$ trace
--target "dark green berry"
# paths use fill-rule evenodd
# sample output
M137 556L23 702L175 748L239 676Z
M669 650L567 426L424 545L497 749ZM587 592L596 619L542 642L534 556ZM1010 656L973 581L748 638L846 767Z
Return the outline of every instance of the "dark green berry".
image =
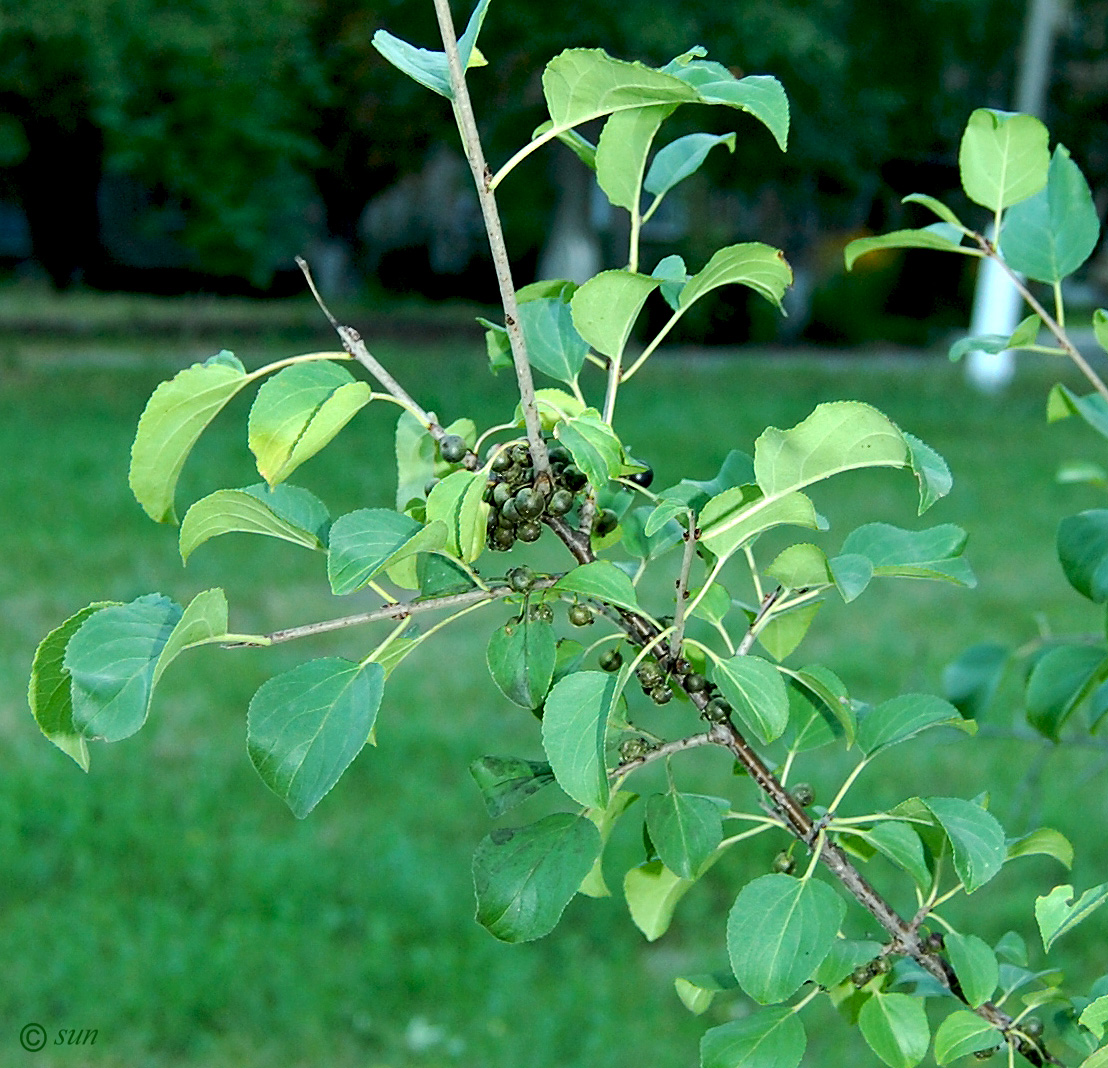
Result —
M807 807L813 803L815 796L813 787L808 783L801 783L792 788L791 794L794 800L802 807Z
M512 459L508 451L504 450L497 453L493 458L491 462L491 470L498 473L502 473L508 470L512 465Z
M670 688L663 683L654 687L650 690L648 695L653 702L658 705L663 705L668 703L672 699L673 694Z
M604 509L597 514L593 529L596 534L603 536L608 534L615 530L618 525L618 517L611 509Z
M650 747L648 742L640 736L626 739L620 743L619 749L621 758L625 761L629 761L638 759L644 756L648 752Z
M689 660L683 657L677 659L673 665L673 672L684 677L692 671L692 666Z
M994 1047L986 1049L972 1052L975 1059L984 1060L990 1059L992 1057L999 1051L1000 1047Z
M537 519L543 512L545 503L541 494L529 487L525 487L517 492L514 498L515 508L524 519Z
M562 473L562 478L567 488L574 491L582 489L587 483L587 478L584 474L576 465L571 464L566 466Z
M464 459L469 450L468 446L465 441L460 435L448 434L440 440L440 452L443 459L449 463L459 463Z
M490 547L495 550L505 551L511 549L516 539L515 531L504 527L498 527L491 536L490 543Z
M716 697L709 701L703 712L703 716L709 721L715 723L721 723L728 720L733 710L729 703L721 698Z
M708 686L708 680L701 674L694 672L690 672L684 676L683 685L686 691L691 694L704 691Z
M571 455L565 447L559 444L554 444L548 450L548 456L551 464L564 466L570 463L572 459Z
M505 482L497 482L493 488L492 503L498 507L502 507L512 496L512 491L509 485Z
M550 605L544 602L530 607L529 613L531 620L546 623L552 623L554 619L554 614Z
M796 865L795 858L786 850L781 850L775 857L771 866L773 872L781 874L791 875L795 869Z
M429 495L432 489L439 483L440 479L433 477L428 479L424 487L424 494Z
M654 477L654 472L648 465L643 471L630 474L626 476L627 480L643 488L647 488L652 484Z
M528 447L523 444L516 444L510 448L511 459L517 464L522 465L529 463L530 459L530 453Z
M535 580L535 574L529 567L521 566L512 569L508 572L506 577L509 586L514 590L521 593L529 591L533 587Z
M572 509L574 501L574 497L571 491L561 488L555 491L546 506L546 509L551 515L558 516L564 515Z
M500 515L503 520L512 523L519 523L523 518L516 506L514 499L509 499L500 507Z
M582 627L592 624L594 620L592 611L587 605L576 603L569 607L568 616L569 622L575 626Z
M851 982L859 989L863 987L874 978L872 971L869 965L860 965L854 969L851 975Z
M518 525L516 532L520 540L528 543L537 541L541 537L542 527L540 523L534 520L525 520Z
M607 672L614 672L620 669L623 663L623 657L619 649L610 649L601 654L599 658L599 665L601 669Z
M664 673L658 664L652 660L644 660L636 670L636 677L645 691L649 691L664 682Z

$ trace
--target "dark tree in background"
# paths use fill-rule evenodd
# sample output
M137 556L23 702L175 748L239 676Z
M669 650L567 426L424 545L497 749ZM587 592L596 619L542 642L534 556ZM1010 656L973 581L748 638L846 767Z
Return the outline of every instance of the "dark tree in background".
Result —
M186 6L147 0L54 0L46 5L0 0L0 195L20 207L28 220L34 256L58 286L80 277L96 287L167 289L232 288L241 278L258 292L288 286L293 254L341 250L354 271L372 274L385 288L410 289L429 264L443 273L437 295L491 296L491 274L465 270L469 250L435 251L398 204L457 216L459 204L434 205L440 186L415 176L451 171L439 154L451 117L414 84L397 81L369 43L378 25L416 42L434 42L436 30L422 4L319 0L196 0ZM691 263L720 242L756 234L785 248L810 285L835 295L842 243L859 232L918 221L899 205L899 195L916 189L940 195L956 188L957 137L972 107L1009 107L1024 6L1011 0L909 0L890 6L838 0L748 0L726 5L699 0L553 5L520 1L501 5L481 44L498 62L473 76L492 160L503 159L540 121L541 65L563 47L595 46L660 64L696 43L747 73L772 72L787 86L793 105L790 151L783 156L762 131L744 132L734 156L713 159L685 199L682 243ZM1059 39L1053 127L1087 166L1094 189L1108 186L1104 118L1108 84L1102 54L1108 3L1075 3ZM553 152L535 154L514 180L507 234L524 271L537 264L549 227L550 189L564 170ZM391 221L395 233L379 241L366 217ZM689 318L688 331L710 337L716 322ZM716 320L747 313L724 305L712 311ZM619 235L608 235L608 256L618 257ZM931 130L931 144L919 147L920 128ZM842 284L894 286L863 278ZM408 178L407 200L392 191ZM710 115L722 133L728 117Z

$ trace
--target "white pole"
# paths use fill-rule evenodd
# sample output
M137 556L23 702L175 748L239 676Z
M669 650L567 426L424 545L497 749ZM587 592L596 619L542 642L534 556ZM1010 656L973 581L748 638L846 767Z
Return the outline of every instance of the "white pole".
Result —
M1038 116L1042 115L1049 86L1051 55L1060 13L1059 0L1029 0L1017 77L1015 107L1017 111ZM970 329L971 336L986 334L1010 335L1020 320L1021 299L1012 282L995 262L987 260L981 262L977 278ZM977 350L969 353L966 366L967 376L973 385L984 391L998 391L1010 381L1014 373L1014 353L1010 350L993 354Z

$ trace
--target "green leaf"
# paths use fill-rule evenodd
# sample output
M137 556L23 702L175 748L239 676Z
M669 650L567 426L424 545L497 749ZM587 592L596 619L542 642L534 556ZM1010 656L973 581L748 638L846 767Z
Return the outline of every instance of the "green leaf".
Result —
M338 518L331 528L328 556L328 575L332 591L335 595L345 595L362 588L378 574L416 553L440 549L446 544L447 534L444 522L432 522L425 526L410 517L388 509L361 509Z
M646 191L657 196L663 196L682 181L696 172L706 159L711 149L719 145L725 145L732 154L735 149L736 135L732 133L717 135L702 133L692 133L676 139L659 150L650 164L643 185ZM682 276L685 270L682 264L681 270ZM657 269L654 273L658 278Z
M980 643L969 648L943 669L942 686L946 698L967 718L979 718L991 704L1010 655L1008 649L994 643Z
M632 556L642 560L651 560L657 558L682 541L685 531L673 518L654 527L648 535L645 529L646 525L657 513L659 509L653 509L649 506L642 506L626 513L620 520L622 535L621 546Z
M372 39L373 47L387 60L418 83L449 99L453 99L446 53L416 47L383 30L377 30ZM463 71L477 64L475 52L476 41L487 10L489 0L479 0L463 34L458 41L458 52Z
M596 156L597 183L613 205L637 213L639 209L643 177L652 142L662 122L672 114L677 104L662 104L615 112L606 120L598 142Z
M655 794L647 800L646 827L660 858L667 868L683 878L696 879L703 865L719 846L722 840L722 814L719 802L715 798L672 791Z
M538 370L561 382L571 385L577 380L590 346L580 335L574 325L570 306L559 297L548 297L528 301L519 305L519 321L524 334L529 363Z
M1108 509L1093 509L1062 519L1057 536L1057 551L1065 576L1075 590L1098 605L1108 602Z
M1029 723L1044 735L1056 741L1063 726L1075 709L1104 678L1108 663L1104 649L1088 645L1062 645L1049 650L1037 660L1028 679L1025 699Z
M1037 314L1032 314L1020 322L1009 336L992 334L962 338L951 345L948 352L948 358L955 363L968 353L974 351L980 351L993 354L1008 350L1028 347L1035 344L1043 322Z
M575 397L563 390L552 388L542 388L535 391L536 406L544 432L552 432L559 423L582 415L586 409L586 405ZM514 411L514 425L521 427L526 426L521 403Z
M1099 1042L1104 1040L1105 1026L1108 1021L1108 996L1101 996L1088 1005L1082 1012L1079 1018L1080 1025L1090 1031Z
M944 204L935 198L928 195L915 193L902 198L902 203L917 203L929 209L943 221L958 229L963 231L967 229L954 212Z
M961 247L962 232L948 223L936 223L920 229L903 229L876 236L853 239L844 247L845 268L850 271L857 259L872 252L890 249L925 249L978 255L977 250Z
M477 921L501 941L516 943L537 939L552 931L599 854L601 844L599 831L587 818L567 813L555 813L524 827L496 829L479 844L473 858L473 875L477 900Z
M840 724L822 702L814 703L805 696L798 684L794 682L788 687L790 706L789 717L791 726L789 749L799 753L817 749L834 742L843 736L844 732Z
M758 631L758 641L762 646L775 660L780 661L791 655L803 640L820 608L819 602L803 605L775 615Z
M772 1004L788 998L814 973L830 950L845 913L845 902L831 887L815 879L803 880L775 873L753 880L739 894L729 914L727 928L727 945L733 969L742 989L759 1004Z
M425 484L435 473L436 443L428 431L415 416L405 410L398 418L395 435L395 448L398 475L396 505L397 511L403 511L411 499L423 497Z
M934 1055L937 1064L941 1066L976 1052L999 1047L1003 1042L1003 1035L974 1012L962 1009L951 1013L942 1023L936 1032L934 1042Z
M194 364L158 386L150 398L140 419L131 452L129 483L134 496L145 512L155 521L176 523L174 496L179 475L192 448L201 433L236 393L255 376L247 376L241 363L228 352L224 351L202 364Z
M622 269L604 271L592 277L574 293L570 303L573 323L582 338L597 351L614 359L621 358L634 324L647 298L660 284L659 279Z
M806 1033L799 1016L788 1007L764 1009L744 1018L732 1021L707 1030L701 1041L701 1068L796 1068L802 1060L806 1047Z
M926 730L940 726L953 726L970 733L976 732L976 723L964 719L955 707L937 696L926 694L908 694L895 697L872 708L861 721L858 728L858 743L865 756L870 757L883 750L912 738Z
M86 739L74 726L70 675L64 666L65 651L70 640L88 618L104 608L119 604L116 602L96 602L82 609L48 634L40 643L33 658L28 692L28 699L31 711L42 732L52 743L69 756L87 773L89 767L89 757Z
M977 936L947 932L944 936L945 950L969 1005L973 1008L977 1008L989 1000L1000 981L999 966L995 953L989 945Z
M766 745L782 735L788 723L789 702L786 685L778 669L766 661L751 655L737 655L729 659L718 661L713 665L711 677L745 726Z
M580 415L560 423L554 429L555 436L571 453L576 464L585 474L594 489L603 489L611 478L616 477L622 473L622 446L609 425L605 423L596 409L588 408Z
M831 949L813 976L813 981L818 985L829 990L843 982L855 968L872 960L880 954L882 946L879 942L841 938L836 938L832 944Z
M256 459L259 472L270 486L282 482L299 466L326 446L362 407L369 403L372 391L366 383L356 381L344 367L331 361L321 360L287 366L262 385L251 408L248 425L248 444Z
M425 598L435 597L465 592L477 588L474 579L454 559L437 552L419 553L416 559L416 574L420 595Z
M495 820L513 807L555 780L554 775L548 763L509 757L484 756L470 763L469 769L482 794L489 816Z
M733 976L726 972L721 971L710 973L702 973L674 978L675 991L687 1009L695 1015L701 1015L709 1008L717 993L737 988L737 983Z
M669 870L660 860L654 860L628 870L624 879L624 893L632 920L648 941L655 941L668 930L677 904L695 883L694 879L686 879Z
M821 665L810 665L798 671L785 668L781 669L803 687L817 697L832 714L842 727L845 734L848 747L853 745L857 729L857 718L845 684L829 669Z
M755 446L754 466L757 482L767 502L846 470L870 467L905 467L909 464L908 445L902 432L878 410L862 402L843 401L820 404L805 420L786 432L770 426L758 439Z
M216 588L197 594L185 609L158 656L151 682L151 690L155 687L166 669L179 654L190 648L222 640L228 634L228 608L225 594L222 589Z
M444 478L433 487L427 499L426 517L429 526L440 520L446 525L447 535L444 547L451 554L468 563L477 559L486 546L486 523L490 508L483 498L487 482L486 475L480 471L457 470Z
M247 719L247 740L250 759L265 784L286 803L297 818L303 819L329 791L368 741L374 726L384 692L384 669L374 662L358 664L334 656L308 661L263 683L250 702Z
M608 560L596 560L573 569L556 582L552 588L556 592L571 593L593 598L612 605L635 611L640 610L635 589L626 573Z
M766 571L768 576L787 588L795 590L821 587L831 584L834 580L829 569L827 557L823 550L809 542L790 546L781 552Z
M836 585L845 603L850 603L863 593L874 575L873 563L863 555L844 553L829 561L829 566Z
M1108 900L1108 883L1092 887L1076 898L1073 886L1068 884L1055 887L1048 895L1036 897L1035 914L1045 951L1049 952L1055 941L1078 925Z
M179 533L179 550L184 563L202 543L220 535L233 532L255 533L277 538L314 550L324 549L329 533L329 516L323 503L307 490L280 484L271 490L263 484L246 488L219 490L194 503L185 514Z
M1108 352L1108 310L1100 308L1094 311L1092 323L1095 338L1098 344L1104 351Z
M946 462L935 450L910 434L905 433L904 438L909 448L909 462L919 484L920 502L917 514L922 515L936 501L950 492L953 482L952 475Z
M1085 178L1065 147L1057 145L1050 163L1046 188L1013 206L1006 214L1000 236L1000 250L1009 267L1037 281L1054 284L1073 273L1089 258L1096 246L1100 230L1098 214Z
M932 874L927 863L920 837L910 825L899 821L890 820L882 822L862 833L862 837L879 852L908 873L920 888L926 891L931 885Z
M976 578L963 556L968 534L963 529L953 524L946 524L921 531L909 531L884 523L869 523L849 533L842 546L842 554L858 554L870 561L874 576L915 578L945 581L968 587L976 586Z
M758 241L724 247L715 252L701 271L691 277L679 295L679 309L684 310L710 291L727 284L742 284L753 290L779 309L785 291L793 280L792 272L781 251Z
M680 255L669 255L660 260L650 275L661 281L659 291L673 312L677 312L679 308L679 294L689 278L684 260Z
M553 627L548 623L525 619L521 622L513 621L493 632L488 645L486 657L490 673L497 686L510 701L524 708L536 709L541 706L550 688L555 664L556 646Z
M147 719L158 660L182 614L180 606L160 594L142 596L130 603L102 608L85 620L66 645L62 667L71 676L72 722L76 732L86 738L118 741L135 733Z
M1096 392L1083 396L1077 395L1061 384L1056 384L1048 394L1047 411L1047 421L1052 423L1073 415L1078 415L1101 436L1108 437L1108 402Z
M703 619L717 626L721 625L733 606L732 598L727 590L718 581L709 588L691 613L694 617ZM699 595L699 589L692 589L689 595L694 598Z
M968 894L982 886L997 874L1007 858L1007 848L1003 829L994 817L977 803L955 798L932 798L923 799L924 803L941 825L951 842L955 869Z
M1108 1047L1102 1047L1094 1052L1082 1062L1079 1068L1108 1068Z
M546 701L542 725L543 746L559 784L568 795L587 808L601 808L606 805L609 791L604 755L607 722L617 695L617 675L596 671L582 671L568 675L555 684Z
M703 102L713 104L726 104L748 113L763 123L774 137L782 151L786 151L789 128L789 104L784 89L775 77L764 75L753 75L737 78L722 64L705 60L678 57L663 69L694 86Z
M930 1041L930 1031L922 999L905 994L895 993L887 994L875 993L863 1005L858 1017L858 1025L868 1045L881 1060L892 1068L914 1068L926 1055Z
M1046 185L1050 161L1048 131L1044 124L1032 116L981 108L971 114L960 144L959 163L962 185L968 197L976 203L996 212L1036 193Z
M586 817L596 825L601 837L601 851L589 872L581 884L579 892L594 898L610 897L611 893L604 879L603 866L603 850L615 825L623 814L638 798L637 794L624 790L620 790L610 796L608 803L603 809L588 809L585 813Z
M726 490L706 503L699 517L702 544L718 557L726 558L764 531L778 525L786 524L818 529L819 519L809 498L798 492L787 493L771 497L764 494L755 486L744 486Z
M678 503L698 513L710 498L730 489L754 483L753 459L739 450L731 450L723 462L719 471L711 480L694 480L684 479L676 485L663 490L659 494L659 501Z
M1072 867L1074 856L1073 846L1063 834L1051 828L1042 827L1008 843L1007 856L1009 860L1024 856L1035 855L1049 856L1057 860L1068 869Z

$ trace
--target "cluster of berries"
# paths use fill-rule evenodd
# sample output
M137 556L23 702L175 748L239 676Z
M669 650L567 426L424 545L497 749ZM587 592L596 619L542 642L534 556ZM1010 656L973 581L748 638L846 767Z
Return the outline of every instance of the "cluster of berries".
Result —
M577 495L587 484L586 476L572 461L570 453L561 445L551 445L549 454L554 483L535 485L535 476L528 447L524 444L515 444L495 452L490 465L490 477L484 498L491 506L487 527L487 544L490 549L504 551L510 549L517 541L534 542L540 537L542 529L541 520L543 516L564 516L574 507Z

